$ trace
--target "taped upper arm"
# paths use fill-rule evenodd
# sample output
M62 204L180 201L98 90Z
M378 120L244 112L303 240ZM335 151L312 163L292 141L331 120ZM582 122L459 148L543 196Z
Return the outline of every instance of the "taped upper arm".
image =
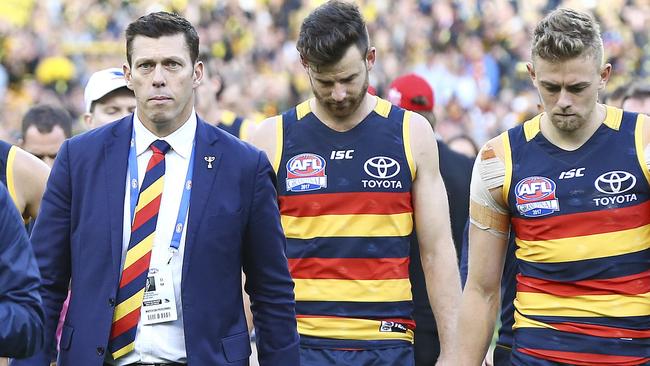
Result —
M507 235L509 227L509 211L506 203L503 198L503 190L506 172L505 163L505 154L503 144L503 134L493 139L486 143L479 153L474 165L470 190L470 220L474 225L483 230L487 230L500 236Z

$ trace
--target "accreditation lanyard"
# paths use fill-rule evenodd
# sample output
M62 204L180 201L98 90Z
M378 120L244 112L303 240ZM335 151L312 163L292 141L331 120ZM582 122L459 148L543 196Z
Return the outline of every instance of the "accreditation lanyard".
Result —
M195 148L194 143L192 149L184 186L176 222L169 250L173 253L178 251L184 226L187 219L187 215L189 207L189 201L191 193ZM135 128L132 133L128 162L130 177L130 215L131 223L133 223L135 211L139 196L139 190L138 169L135 134Z

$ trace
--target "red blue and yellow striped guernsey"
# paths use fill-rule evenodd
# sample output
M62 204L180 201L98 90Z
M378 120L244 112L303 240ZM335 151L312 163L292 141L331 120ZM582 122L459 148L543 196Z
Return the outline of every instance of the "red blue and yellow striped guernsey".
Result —
M510 206L512 226L515 232L519 265L515 311L513 365L641 365L650 361L650 175L644 159L642 141L644 117L608 106L606 119L586 144L574 151L565 151L551 144L540 132L540 115L503 135L506 161L506 180L504 186L504 197Z
M325 348L364 349L410 344L413 340L412 299L409 278L409 237L413 230L413 210L411 198L411 185L415 174L409 143L409 119L411 114L378 97L375 109L359 124L347 132L337 132L327 127L310 111L309 100L279 116L277 150L274 165L278 175L279 204L287 242L287 252L291 273L295 283L297 321L302 345Z

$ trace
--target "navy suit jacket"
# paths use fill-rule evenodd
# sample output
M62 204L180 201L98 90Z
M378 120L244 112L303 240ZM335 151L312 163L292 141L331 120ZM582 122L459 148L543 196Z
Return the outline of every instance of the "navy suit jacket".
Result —
M185 340L188 365L248 365L250 346L242 301L241 269L247 274L246 289L250 295L257 333L260 364L270 366L299 364L293 285L284 252L285 242L276 201L275 176L266 156L258 150L199 119L196 132L195 159L181 283ZM121 268L123 214L129 146L132 129L132 115L66 141L60 149L48 182L32 237L34 249L43 279L42 294L45 311L46 350L28 360L18 361L13 365L47 365L54 355L57 320L71 279L71 299L60 342L59 365L101 366L105 359ZM205 160L206 155L216 157L210 170Z
M4 185L0 183L0 357L25 357L33 354L42 348L43 342L43 310L39 293L40 277L35 259L21 217Z

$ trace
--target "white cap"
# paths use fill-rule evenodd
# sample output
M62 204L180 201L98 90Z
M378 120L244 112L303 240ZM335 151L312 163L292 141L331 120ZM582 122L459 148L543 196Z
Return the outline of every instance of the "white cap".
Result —
M123 70L119 68L109 68L93 73L89 79L84 92L84 101L85 99L86 112L90 112L91 104L95 101L103 97L109 93L115 90L126 86Z

